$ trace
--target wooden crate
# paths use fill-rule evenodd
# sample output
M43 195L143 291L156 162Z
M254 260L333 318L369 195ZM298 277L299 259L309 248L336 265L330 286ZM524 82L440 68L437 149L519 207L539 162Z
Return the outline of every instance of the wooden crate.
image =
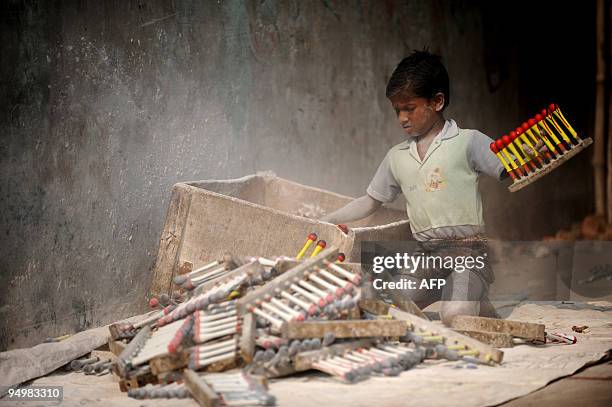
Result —
M279 178L272 173L266 172L237 179L222 181L206 181L179 183L174 186L159 247L151 288L152 296L171 291L171 280L185 262L192 263L194 268L217 259L227 252L240 256L260 256L295 255L303 245L308 234L313 232L329 244L339 248L347 257L346 261L360 262L360 242L366 240L411 240L410 226L404 211L387 208L383 208L368 218L348 225L350 229L347 235L334 225L301 216L300 212L305 206L318 207L328 214L349 202L351 198L320 189L306 186Z

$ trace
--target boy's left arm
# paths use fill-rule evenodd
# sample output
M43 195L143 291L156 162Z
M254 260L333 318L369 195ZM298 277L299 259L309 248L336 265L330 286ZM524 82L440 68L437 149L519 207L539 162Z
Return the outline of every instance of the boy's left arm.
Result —
M468 160L473 170L477 172L486 174L498 180L502 180L509 176L508 175L503 165L495 155L490 151L490 145L493 140L484 134L474 129L468 148Z

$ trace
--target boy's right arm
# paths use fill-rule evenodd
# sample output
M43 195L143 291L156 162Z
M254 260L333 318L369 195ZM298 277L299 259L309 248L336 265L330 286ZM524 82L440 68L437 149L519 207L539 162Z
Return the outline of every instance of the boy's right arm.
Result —
M372 214L378 210L383 203L392 202L401 191L401 189L392 172L390 164L389 154L387 154L379 166L367 189L366 194L352 201L343 207L321 218L322 221L338 224L345 223L362 219Z
M339 209L321 218L321 221L337 224L347 223L353 221L365 218L375 212L380 207L382 203L366 194L359 198L355 199L346 205Z

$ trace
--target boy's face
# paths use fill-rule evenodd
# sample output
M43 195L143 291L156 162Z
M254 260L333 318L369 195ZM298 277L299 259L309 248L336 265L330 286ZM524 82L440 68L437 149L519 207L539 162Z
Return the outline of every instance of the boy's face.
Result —
M444 95L439 93L431 99L414 96L409 90L403 90L390 98L390 100L400 123L405 133L410 137L417 137L426 134L440 118L439 117L444 105Z

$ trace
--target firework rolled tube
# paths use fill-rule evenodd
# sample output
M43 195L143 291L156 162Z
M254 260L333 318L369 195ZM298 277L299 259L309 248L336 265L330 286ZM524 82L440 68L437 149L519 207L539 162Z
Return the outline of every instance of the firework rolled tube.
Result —
M324 260L324 264L332 270L350 281L355 285L359 285L361 281L361 276L358 274L350 272L339 266L326 260Z
M335 283L344 289L344 291L348 292L353 291L354 287L353 283L346 281L323 269L320 268L316 270L322 275L322 276Z
M546 123L544 119L541 114L536 114L535 118L537 126L541 127L541 131L542 129L546 134L550 136L554 142L561 152L561 153L565 153L567 150L565 146L558 138Z
M323 240L319 240L319 241L313 252L310 257L312 258L317 256L326 246L326 242Z
M278 316L282 319L289 322L289 321L293 321L295 319L293 315L287 312L280 309L276 306L274 306L268 302L263 301L262 303L261 301L261 308L270 313L273 315Z
M278 299L276 298L272 298L271 297L270 302L280 309L292 315L293 315L293 320L298 321L304 321L305 317L304 313L295 310L288 306Z
M569 138L565 132L559 125L554 118L554 115L546 109L542 109L540 113L553 128L559 133L564 141L570 146L573 144L571 139Z
M310 300L317 304L321 308L325 307L327 304L326 298L322 298L300 287L295 284L291 284L290 288L297 293Z
M559 106L553 103L549 107L549 111L550 111L560 119L560 120L570 133L576 140L580 141L580 139L577 134L576 132L566 119L559 107Z
M314 233L309 233L308 237L306 242L300 251L296 256L297 260L301 259L305 254L308 249L312 244L313 242L317 240L317 235Z
M511 141L514 145L516 150L518 151L523 155L525 163L526 162L530 166L533 171L537 171L537 167L534 163L531 156L525 152L522 145L521 140L517 140L518 136L517 132L516 131L512 131L509 133L509 137Z
M326 304L330 304L332 303L334 299L331 293L329 293L314 286L308 282L307 282L303 280L300 280L296 283L300 286L314 294L325 300Z
M513 179L511 180L516 181L516 176L512 170L512 169L508 163L501 154L497 148L494 141L492 141L490 145L489 143L489 149L490 147L492 153L496 155L498 160L502 163L508 174Z
M523 122L521 125L521 127L523 131L523 133L528 135L531 139L533 143L537 145L539 142L538 138L532 133L534 132L529 131L532 125L528 124L528 122ZM535 125L535 120L534 123Z
M495 142L495 146L497 150L498 151L499 151L501 156L502 153L506 155L506 157L508 164L511 167L512 173L516 176L512 177L517 179L519 178L523 175L520 169L516 164L514 160L510 155L505 148L502 140L498 138Z
M521 125L522 134L524 137L528 139L525 135L526 134L530 137L533 142L536 146L539 142L538 140L535 136L531 131L528 123L524 121ZM543 152L543 153L545 157L548 161L552 161L553 157L550 151L551 151L549 147L547 150Z
M318 309L317 305L311 302L304 301L297 297L286 291L282 291L280 294L282 297L304 309L310 316L314 315Z
M540 165L543 166L545 165L544 161L536 148L530 141L526 135L524 133L522 128L518 126L515 130L515 132L519 140L519 141L523 142L528 146L531 148L534 153L534 155Z
M544 141L546 145L555 157L559 154L555 147L549 139L543 134L542 134L537 126L537 122L534 118L528 119L528 129L526 130L527 134L533 137L537 137Z
M325 280L313 273L308 274L308 279L316 283L320 286L326 289L335 295L337 298L341 298L345 292L343 288Z
M167 347L168 352L172 354L176 353L184 338L189 335L194 323L194 318L190 316L185 321L181 326L174 336L170 342Z
M512 143L512 142L511 138L507 135L503 135L501 139L503 143L505 148L504 151L510 150L515 158L518 160L520 165L526 174L529 174L530 170L529 167L518 152Z
M260 309L255 307L250 307L249 312L251 312L260 317L268 321L271 325L277 329L280 328L283 322Z

